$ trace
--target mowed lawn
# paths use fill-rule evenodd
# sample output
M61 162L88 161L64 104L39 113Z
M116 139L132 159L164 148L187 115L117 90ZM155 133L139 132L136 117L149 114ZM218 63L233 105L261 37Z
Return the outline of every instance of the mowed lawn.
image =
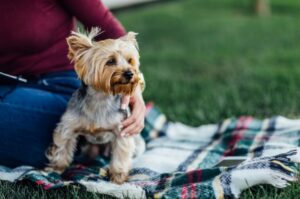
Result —
M282 115L294 118L300 117L300 1L292 0L272 0L272 16L267 18L259 18L253 13L251 4L252 0L177 0L151 4L146 6L118 11L116 14L126 28L139 33L138 38L140 48L142 68L147 82L147 87L144 94L146 101L153 101L172 120L180 121L192 125L197 125L217 122L225 118L243 115L252 115L259 118L269 117L275 115ZM108 198L97 194L88 193L79 188L70 188L51 191L44 191L40 188L26 184L15 184L0 182L0 198ZM257 186L243 193L241 198L298 198L300 194L300 184L296 183L283 190L275 189L268 186Z

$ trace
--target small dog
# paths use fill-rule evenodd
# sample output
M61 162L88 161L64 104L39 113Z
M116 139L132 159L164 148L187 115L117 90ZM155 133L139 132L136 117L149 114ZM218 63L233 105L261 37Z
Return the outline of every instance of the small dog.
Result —
M137 48L136 33L130 32L126 35L116 40L111 39L95 42L93 38L100 34L100 30L94 27L89 34L84 34L77 32L72 32L72 35L67 38L69 49L68 57L75 64L75 70L82 82L82 86L73 95L70 100L66 111L63 115L54 132L53 139L53 143L48 149L46 155L50 162L47 169L61 173L72 161L77 142L77 137L80 135L84 136L89 143L98 144L110 143L111 151L111 159L109 167L110 179L114 182L120 184L126 180L131 166L131 161L134 154L142 154L145 148L145 144L140 135L125 137L120 135L121 129L121 123L128 115L129 108L125 111L120 109L122 96L128 96L133 94L138 86L143 86L141 74L139 71L139 54Z

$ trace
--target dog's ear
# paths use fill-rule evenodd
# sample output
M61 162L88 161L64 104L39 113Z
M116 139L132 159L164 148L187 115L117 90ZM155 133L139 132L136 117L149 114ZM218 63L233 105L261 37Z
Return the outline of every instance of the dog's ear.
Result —
M70 60L74 61L81 57L85 51L86 51L93 46L93 39L97 36L102 33L100 28L96 27L92 27L90 31L90 32L81 33L80 31L76 32L72 31L71 36L70 36L66 39L69 47L69 51L68 56Z
M122 40L126 42L131 42L138 50L138 44L136 39L136 35L138 35L138 33L132 32L128 32L127 34L120 38Z
M92 41L87 36L80 33L74 32L72 32L72 35L67 38L67 42L69 49L68 56L70 60L74 61L78 59L84 52L93 46Z

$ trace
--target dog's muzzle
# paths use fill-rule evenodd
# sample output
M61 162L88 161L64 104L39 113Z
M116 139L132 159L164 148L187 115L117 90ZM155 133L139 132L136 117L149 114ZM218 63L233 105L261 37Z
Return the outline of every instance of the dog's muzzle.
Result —
M129 70L128 70L123 73L123 77L127 80L131 80L134 74Z

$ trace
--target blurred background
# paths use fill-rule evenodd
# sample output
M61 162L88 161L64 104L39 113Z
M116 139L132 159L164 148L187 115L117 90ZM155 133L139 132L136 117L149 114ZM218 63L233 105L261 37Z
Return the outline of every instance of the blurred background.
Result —
M300 94L298 90L300 86L300 1L292 0L170 0L161 0L145 4L132 4L139 0L122 1L122 5L118 5L117 0L106 0L105 3L112 8L117 17L127 29L139 33L138 37L141 57L141 68L146 78L147 86L144 96L146 101L153 101L172 120L180 121L192 125L199 125L204 123L217 122L228 117L237 117L241 115L252 115L259 118L269 117L275 115L282 115L294 118L300 116ZM127 2L130 6L126 7Z

